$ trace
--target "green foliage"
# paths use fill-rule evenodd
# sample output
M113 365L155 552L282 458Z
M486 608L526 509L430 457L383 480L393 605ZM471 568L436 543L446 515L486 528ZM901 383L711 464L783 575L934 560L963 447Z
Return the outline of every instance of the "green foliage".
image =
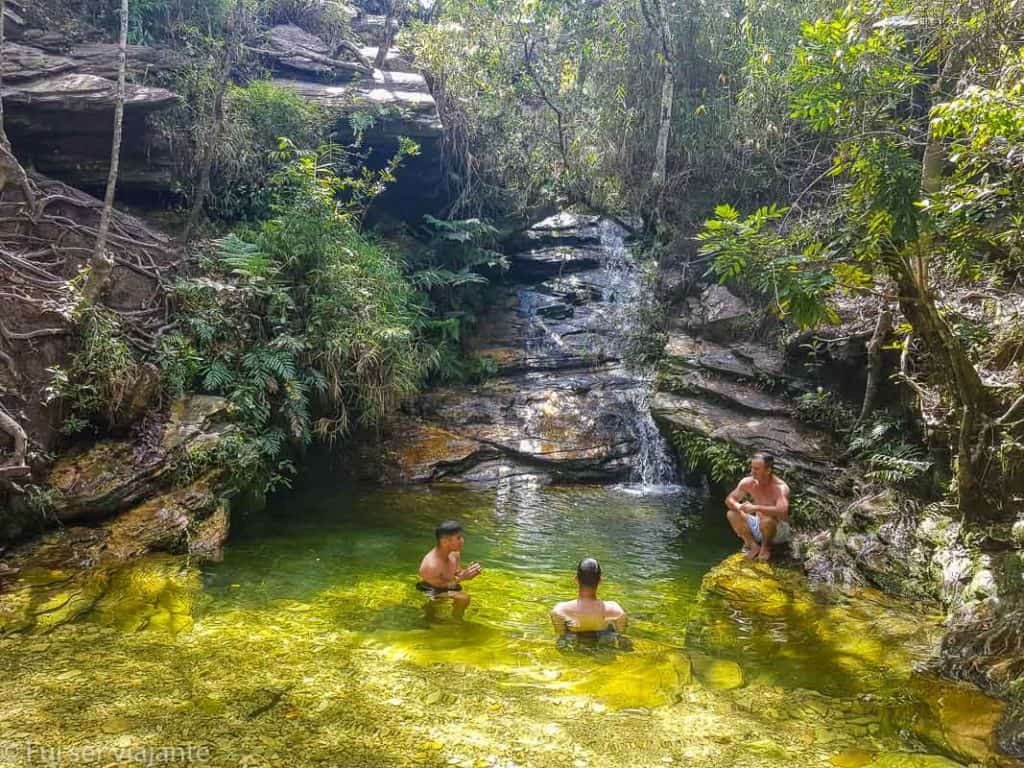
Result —
M199 34L211 35L222 30L229 13L234 4L234 0L132 0L129 4L129 44L147 45L169 41L180 41ZM118 3L104 0L36 0L41 4L55 5L54 11L64 13L80 22L85 22L105 30L115 39L120 24Z
M1024 53L1004 46L1000 51L999 64L986 85L971 84L955 98L932 107L931 129L934 138L947 140L950 145L949 157L954 165L953 172L942 187L922 201L921 206L934 222L953 272L958 276L979 279L985 276L1017 278L1024 267L1024 171L1019 160L1024 142Z
M508 258L496 250L498 233L492 225L479 219L443 220L427 215L417 233L419 243L405 253L405 265L411 281L417 287L421 303L431 310L420 326L420 333L432 348L431 377L438 382L478 381L496 373L497 367L493 359L466 354L464 342L487 304L489 279L508 268Z
M382 184L381 177L342 178L334 170L335 147L319 152L301 152L282 141L281 152L292 158L272 177L273 217L255 227L243 228L217 242L202 260L203 276L178 282L175 293L182 329L162 342L160 359L169 390L197 389L226 396L232 402L241 428L240 438L224 449L241 466L267 485L280 484L291 469L286 449L307 444L315 438L333 440L358 425L377 425L404 397L414 392L429 366L430 353L416 333L425 312L398 259L359 230L362 207ZM392 173L400 158L381 174Z
M26 502L31 511L44 518L49 518L62 500L63 493L58 489L48 485L40 485L32 484L27 487Z
M905 422L882 414L861 426L854 432L848 434L848 455L866 463L868 468L865 477L870 480L891 485L904 484L921 478L933 467L923 447L907 441L909 431Z
M324 2L324 0L258 0L262 16L269 25L293 24L321 37L330 45L334 45L349 32L349 6L339 2Z
M771 300L771 306L779 317L789 319L802 328L837 322L838 318L830 299L836 283L822 249L813 241L798 249L800 232L786 237L768 227L769 223L783 218L787 210L773 206L763 207L744 217L730 205L716 206L714 218L707 220L697 238L702 244L698 252L713 259L709 270L720 282L735 281L741 282Z
M276 85L266 80L253 80L243 87L231 86L226 97L224 130L216 152L211 195L206 209L213 217L228 221L244 220L254 221L266 218L271 214L272 187L266 183L267 177L289 160L289 155L280 153L281 137L287 137L292 147L307 149L318 147L326 131L328 117L319 107L288 88Z
M678 455L689 471L705 471L714 483L721 484L729 484L747 473L747 461L727 444L684 430L673 430L671 441Z
M819 388L815 391L796 397L796 413L799 418L807 422L827 429L836 434L850 431L857 417L846 404L832 392Z
M69 435L89 429L111 428L118 425L125 413L133 388L137 381L139 365L126 340L116 315L106 307L89 303L82 298L75 307L71 316L75 326L75 344L66 367L54 366L48 369L52 377L44 396L44 402L61 400L65 415L62 431Z

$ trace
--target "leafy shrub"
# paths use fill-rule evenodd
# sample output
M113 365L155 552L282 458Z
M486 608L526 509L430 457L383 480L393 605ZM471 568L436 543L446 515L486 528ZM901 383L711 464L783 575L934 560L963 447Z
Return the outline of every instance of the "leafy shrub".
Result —
M347 433L353 426L379 424L404 397L415 391L426 371L430 353L416 333L425 311L399 260L359 229L362 202L382 183L379 176L354 179L339 176L329 161L335 151L301 152L283 145L292 159L271 179L274 216L256 226L245 227L218 241L201 260L204 276L179 282L174 290L182 329L163 343L160 357L168 389L197 389L226 396L235 408L242 436L227 449L233 472L236 464L268 486L281 483L293 469L287 454L288 446L302 446L317 438L332 440ZM193 464L204 466L200 456Z
M272 190L265 180L281 162L279 150L282 137L287 137L293 146L307 149L319 146L328 119L322 109L290 89L275 85L267 80L255 80L242 87L231 86L227 94L225 130L218 147L212 183L213 192L207 204L208 211L214 217L231 221L244 220L253 221L268 217L270 213Z
M747 461L727 444L684 430L675 430L672 434L671 441L683 463L691 471L704 471L715 484L728 484L747 474Z
M61 398L67 413L62 429L66 434L73 434L89 428L109 428L117 425L124 413L128 400L138 376L138 363L125 339L117 317L105 307L80 300L71 314L75 324L76 344L66 367L56 366L49 369L52 379L45 395L45 403Z
M889 484L907 483L922 478L932 465L924 448L905 442L908 432L907 425L900 420L883 414L878 416L849 435L848 455L866 462L868 469L864 477L874 481Z
M428 215L417 233L424 244L409 250L404 261L412 282L419 290L421 303L430 308L430 316L424 318L420 326L420 333L433 349L430 370L433 380L443 382L460 382L479 381L497 373L497 363L491 359L465 355L463 343L469 331L475 326L478 315L485 307L489 296L487 276L500 273L508 267L507 257L497 251L497 232L493 226L479 219L441 220Z
M285 24L293 24L321 37L331 46L348 33L350 18L346 11L346 4L327 0L261 0L261 10L268 23L272 25Z
M796 412L798 417L807 422L827 429L837 434L849 431L855 421L856 417L849 407L833 393L819 388L815 391L799 396L796 400Z

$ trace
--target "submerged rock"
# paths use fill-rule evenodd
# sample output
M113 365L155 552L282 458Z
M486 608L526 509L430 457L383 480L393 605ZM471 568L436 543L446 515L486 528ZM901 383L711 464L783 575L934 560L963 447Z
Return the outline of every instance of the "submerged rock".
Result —
M939 636L938 616L913 612L909 604L898 603L876 591L865 588L855 593L856 599L845 601L841 593L816 594L799 571L748 561L738 553L710 571L703 580L697 617L687 639L693 647L715 658L733 658L740 662L747 654L756 654L762 666L769 659L781 679L798 682L802 687L834 693L870 692L900 680L909 680L913 674L912 661L925 656Z
M930 754L902 752L887 752L879 754L863 765L867 768L963 768L960 764L946 757Z
M990 697L973 687L939 679L919 676L912 681L911 690L922 703L913 726L915 734L930 743L945 744L955 754L963 759L988 765L1009 765L1013 762L998 752L996 733L1007 707L1006 702Z

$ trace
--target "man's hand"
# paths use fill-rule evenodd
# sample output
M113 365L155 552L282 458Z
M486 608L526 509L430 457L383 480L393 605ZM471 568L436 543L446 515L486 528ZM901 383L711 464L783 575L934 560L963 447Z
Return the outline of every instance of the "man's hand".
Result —
M757 507L755 504L748 502L744 502L739 505L739 510L747 514L755 515L757 511Z
M459 581L463 581L472 579L479 575L482 571L482 567L477 561L456 573L456 577Z

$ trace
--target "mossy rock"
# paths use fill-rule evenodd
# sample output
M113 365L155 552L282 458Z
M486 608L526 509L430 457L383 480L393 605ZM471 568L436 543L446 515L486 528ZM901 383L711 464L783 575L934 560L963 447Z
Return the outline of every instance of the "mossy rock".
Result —
M718 659L700 654L693 654L692 659L694 676L698 682L706 688L713 690L730 690L743 687L745 680L742 668L737 662L724 659Z
M913 680L911 690L921 702L913 727L914 733L924 740L967 760L988 765L1000 765L1011 762L997 751L996 731L1006 712L1006 702L993 698L970 686L937 678L920 676Z
M806 680L806 688L822 684L839 693L869 692L912 676L913 648L926 646L938 638L940 615L923 613L920 608L869 589L858 590L855 601L842 594L812 591L803 573L776 565L749 561L738 553L710 571L704 578L692 632L694 647L713 657L737 659L755 652L782 676ZM785 626L785 637L779 637L777 627Z
M887 752L877 755L871 762L866 764L864 768L963 768L960 764L946 757L930 754L893 752Z

